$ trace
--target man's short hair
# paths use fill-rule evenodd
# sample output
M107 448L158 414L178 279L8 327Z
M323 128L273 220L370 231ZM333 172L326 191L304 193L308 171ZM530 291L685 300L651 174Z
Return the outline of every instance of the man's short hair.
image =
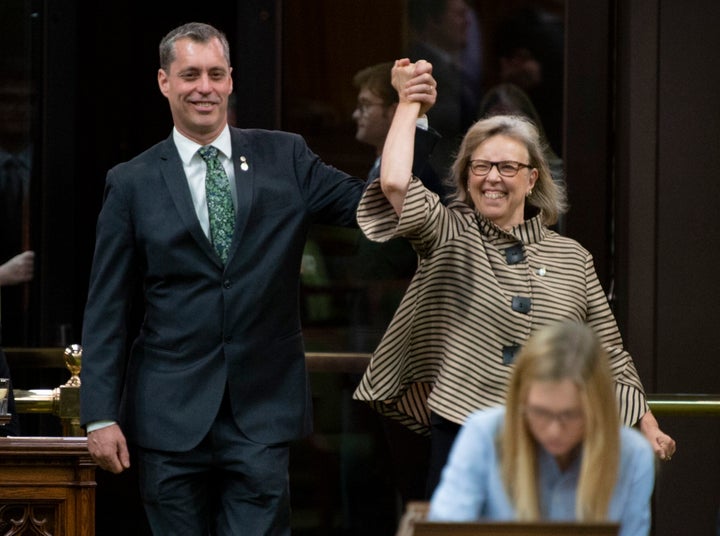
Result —
M367 67L357 72L353 79L354 85L360 90L366 88L379 97L387 107L399 101L398 95L391 82L391 71L393 66L393 62L384 62Z

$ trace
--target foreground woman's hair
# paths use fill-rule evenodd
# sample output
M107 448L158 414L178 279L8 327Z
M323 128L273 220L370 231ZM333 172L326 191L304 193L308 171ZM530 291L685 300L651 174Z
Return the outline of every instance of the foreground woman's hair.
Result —
M613 383L606 354L591 328L579 323L564 323L536 331L518 355L515 369L508 388L506 421L501 438L501 467L504 483L519 520L536 520L540 518L538 490L537 444L530 431L523 415L523 406L532 382L571 380L578 387L584 416L584 439L582 445L582 457L576 501L576 518L581 521L601 521L606 519L610 500L616 483L620 454L620 423L615 399Z

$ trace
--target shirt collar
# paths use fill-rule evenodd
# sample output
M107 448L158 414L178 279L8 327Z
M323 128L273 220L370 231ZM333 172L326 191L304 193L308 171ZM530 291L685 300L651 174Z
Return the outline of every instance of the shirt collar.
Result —
M201 145L185 136L174 127L173 130L173 140L178 150L182 162L185 166L189 165L190 161L196 154ZM229 159L232 157L232 146L229 129L227 123L217 138L209 144L217 148L219 152Z
M547 228L543 225L541 213L534 217L524 221L520 224L513 227L509 232L502 229L479 213L475 213L477 218L481 234L490 239L497 239L497 238L510 235L515 239L527 244L537 243L543 240L547 234Z
M541 485L543 489L549 489L555 487L560 480L571 481L578 481L583 452L582 446L577 447L577 451L575 456L568 467L564 471L560 469L556 459L541 447L538 445L537 459L538 467L540 474Z

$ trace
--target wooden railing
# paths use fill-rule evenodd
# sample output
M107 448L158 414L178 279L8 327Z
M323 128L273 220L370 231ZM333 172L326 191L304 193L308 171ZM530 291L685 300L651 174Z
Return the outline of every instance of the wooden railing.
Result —
M705 415L720 416L720 394L663 394L653 393L648 395L648 402L653 413L660 415ZM347 373L358 374L363 372L368 365L371 355L366 353L308 352L306 356L308 369L311 372L326 373ZM60 348L5 348L11 370L16 367L31 368L65 368L64 349ZM53 413L53 399L52 390L15 390L17 413Z

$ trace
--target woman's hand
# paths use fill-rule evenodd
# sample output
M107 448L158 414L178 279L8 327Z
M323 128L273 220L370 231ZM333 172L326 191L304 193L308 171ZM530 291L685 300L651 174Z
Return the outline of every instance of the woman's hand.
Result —
M676 441L660 430L659 425L652 413L648 410L640 420L639 425L641 431L648 440L657 456L662 460L669 461L676 451Z
M423 116L435 103L437 96L437 84L432 75L432 64L424 60L419 60L413 64L406 57L395 61L391 76L392 84L398 93L400 103L410 103L415 102L420 103L420 109L417 116Z

